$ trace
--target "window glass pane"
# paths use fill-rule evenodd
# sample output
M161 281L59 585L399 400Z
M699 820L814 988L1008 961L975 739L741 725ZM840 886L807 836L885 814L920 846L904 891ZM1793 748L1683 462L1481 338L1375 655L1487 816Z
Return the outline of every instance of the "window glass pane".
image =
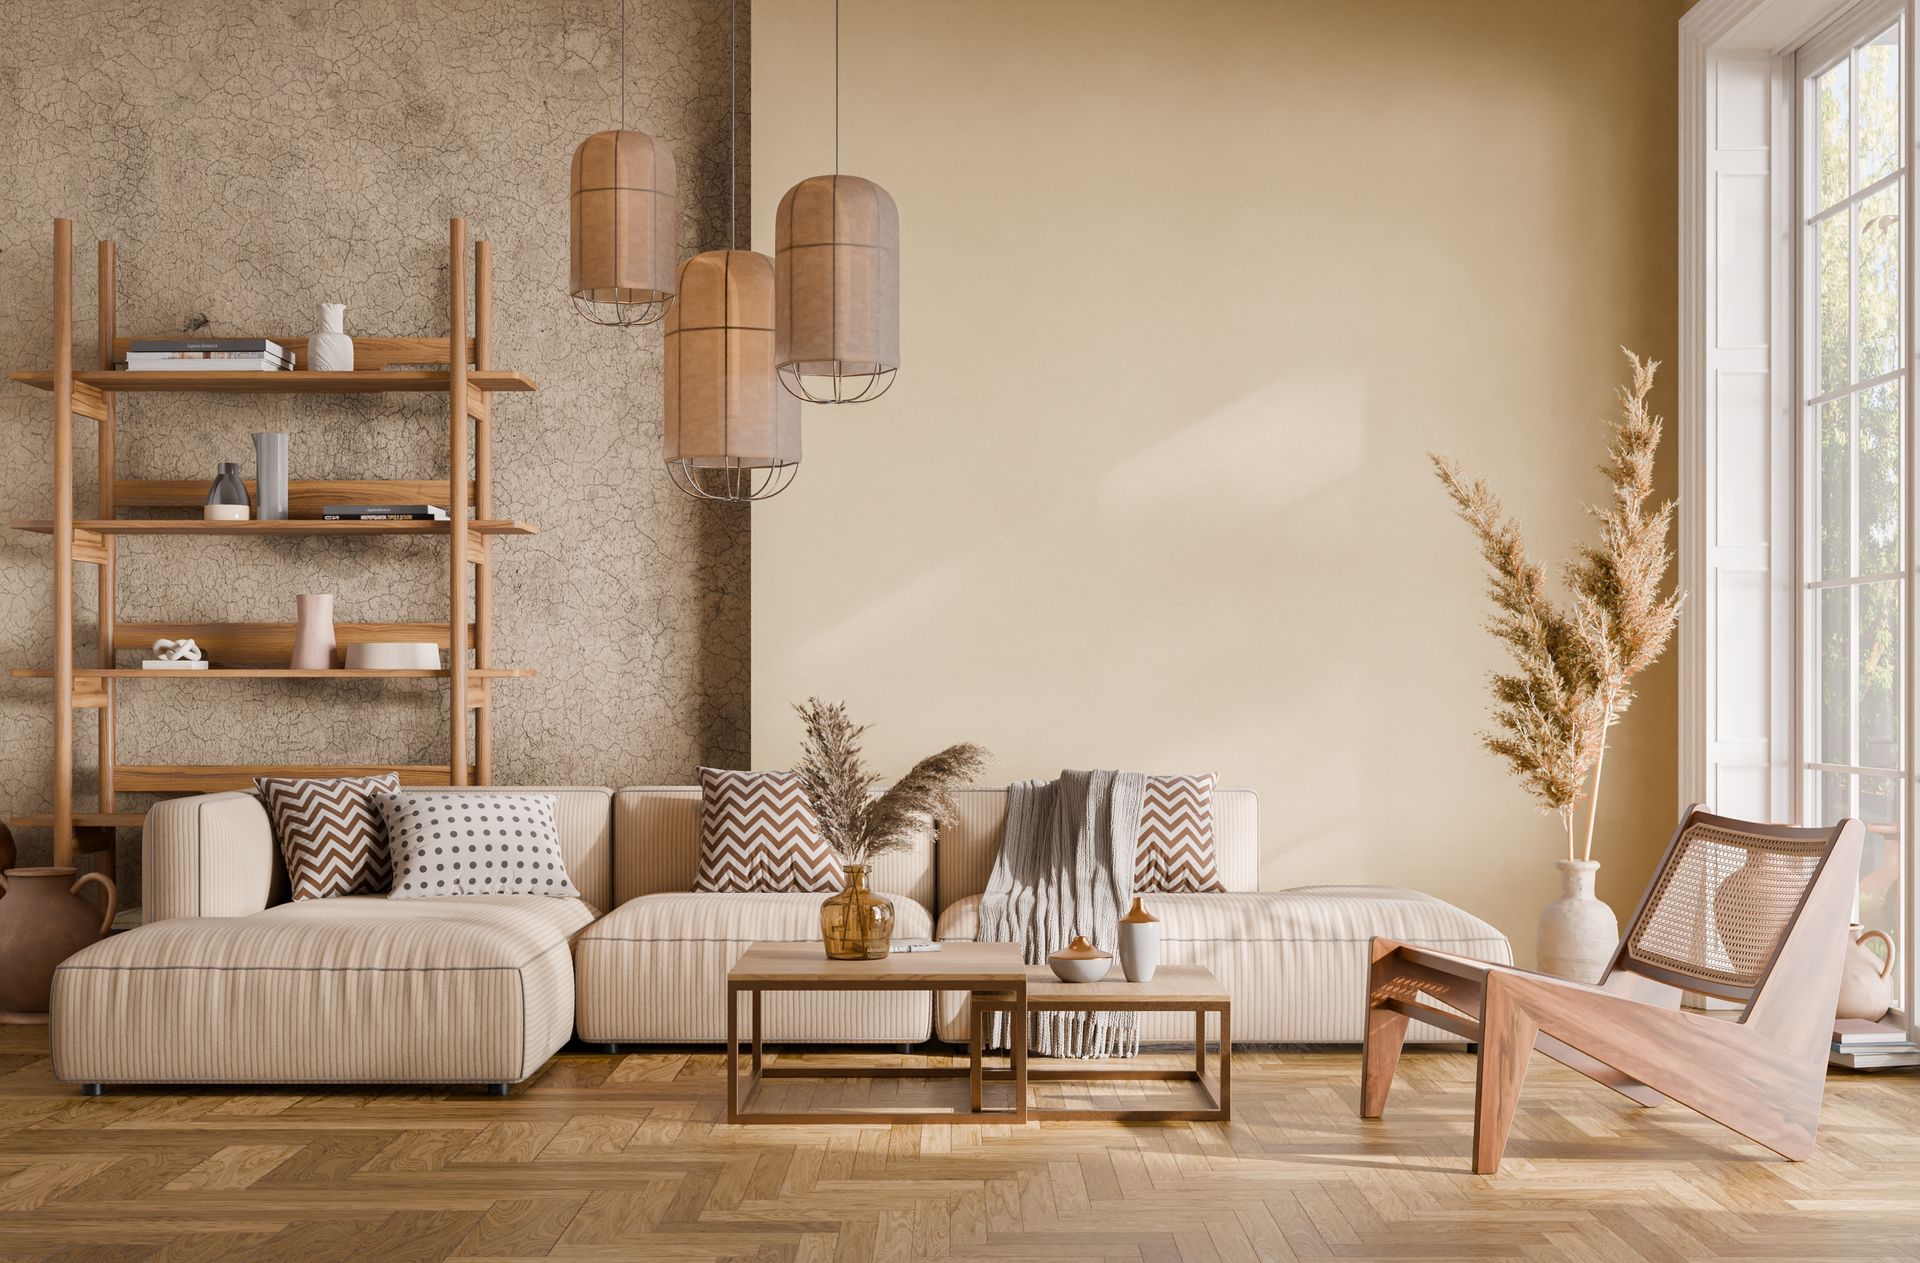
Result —
M1902 382L1897 379L1861 391L1856 398L1858 458L1857 489L1859 504L1859 574L1890 574L1900 570L1902 502L1901 492Z
M1854 589L1842 587L1821 590L1818 594L1818 648L1819 740L1816 757L1819 762L1852 765L1850 663L1851 601Z
M1816 229L1816 341L1818 358L1816 394L1825 394L1851 383L1850 366L1849 211L1841 211L1820 222Z
M1893 172L1898 167L1900 134L1900 105L1899 28L1897 24L1854 54L1858 79L1858 164L1856 187L1863 187Z
M1857 379L1871 378L1892 370L1898 362L1900 315L1900 223L1898 187L1889 187L1862 200L1855 213L1858 230L1858 281L1855 293L1858 350Z
M1883 929L1898 939L1901 931L1901 896L1904 843L1899 779L1893 777L1859 776L1857 815L1868 825L1862 853L1859 916L1864 927Z
M1855 814L1852 795L1854 777L1848 774L1832 772L1820 772L1818 778L1819 782L1818 799L1813 822L1820 825L1830 825Z
M1827 579L1852 575L1851 526L1853 516L1850 498L1852 455L1850 432L1850 415L1855 397L1850 396L1828 401L1820 406L1817 438L1819 475L1818 500L1820 577Z
M1858 726L1858 742L1853 763L1862 766L1896 769L1900 766L1900 714L1902 609L1898 579L1861 585L1856 591L1853 610L1858 622L1856 655L1857 689L1855 712Z
M1849 62L1842 61L1817 79L1815 85L1817 121L1815 162L1818 190L1817 207L1826 207L1844 198L1849 191Z

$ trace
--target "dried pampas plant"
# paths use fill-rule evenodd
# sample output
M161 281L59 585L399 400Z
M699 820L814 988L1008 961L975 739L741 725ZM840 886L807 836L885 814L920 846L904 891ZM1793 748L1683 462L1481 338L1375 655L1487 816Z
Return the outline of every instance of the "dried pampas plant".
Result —
M1558 814L1567 836L1569 858L1575 858L1575 814L1582 800L1588 802L1583 858L1591 859L1600 784L1609 733L1634 700L1633 679L1659 657L1672 635L1685 594L1661 594L1671 556L1666 546L1675 507L1671 500L1648 509L1653 490L1653 465L1664 424L1645 403L1659 365L1622 348L1632 369L1631 384L1618 391L1623 415L1614 425L1603 472L1613 491L1607 506L1588 508L1599 524L1599 543L1580 546L1564 577L1573 597L1571 609L1562 609L1550 595L1543 568L1527 554L1521 531L1483 481L1467 478L1451 460L1429 456L1458 513L1475 534L1489 569L1488 594L1495 608L1487 627L1508 649L1514 669L1492 675L1496 731L1481 734L1485 746L1504 761L1545 809Z
M802 754L793 770L800 779L818 818L823 837L844 864L868 864L877 856L904 850L956 812L951 790L978 774L987 760L987 751L974 744L957 744L921 760L899 781L876 798L873 793L882 778L866 771L859 741L867 727L851 723L843 703L824 704L817 697L795 707L804 725Z

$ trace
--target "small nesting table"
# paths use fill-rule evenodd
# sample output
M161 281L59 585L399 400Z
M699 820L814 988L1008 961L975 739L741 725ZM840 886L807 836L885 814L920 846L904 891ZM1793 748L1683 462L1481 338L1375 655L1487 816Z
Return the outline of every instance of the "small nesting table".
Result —
M1018 1000L1013 991L972 995L968 1021L973 1107L980 1108L981 1080L1016 1079L1016 1093L1024 1100L1028 1081L1157 1081L1197 1083L1207 1103L1207 1108L1029 1108L1027 1117L1044 1120L1116 1121L1228 1121L1230 1117L1231 1039L1231 998L1225 987L1203 966L1162 965L1149 983L1130 983L1116 973L1097 983L1063 983L1045 966L1027 966L1024 993ZM1147 1012L1190 1012L1194 1015L1193 1062L1190 1068L1137 1068L1114 1062L1065 1061L1024 1070L1026 1021L1018 1015L1010 1028L1015 1044L1009 1069L981 1072L986 1024L989 1014L1097 1010ZM1218 1070L1208 1066L1208 1014L1218 1015Z
M822 944L815 942L755 942L735 963L727 979L727 1122L737 1124L758 1124L1024 1122L1028 1119L1026 1020L1029 971L1016 944L961 941L943 943L937 952L892 954L878 961L836 961L827 959ZM838 991L961 991L976 999L990 994L1004 1011L1016 1013L1009 1069L994 1076L1013 1083L1012 1109L988 1112L982 1105L980 1053L977 1042L969 1066L779 1065L765 1053L762 1040L762 996L769 991ZM969 1112L916 1111L783 1113L751 1110L753 1100L765 1080L780 1078L956 1078L969 1076L972 1086ZM749 1022L744 1054L739 1023L741 994L748 998Z

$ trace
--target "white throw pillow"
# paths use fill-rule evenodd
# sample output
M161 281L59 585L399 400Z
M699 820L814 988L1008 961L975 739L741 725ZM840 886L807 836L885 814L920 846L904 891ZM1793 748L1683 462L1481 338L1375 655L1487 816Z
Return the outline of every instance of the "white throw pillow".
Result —
M384 818L393 861L392 899L489 894L525 894L580 898L567 872L558 839L556 798L550 794L498 794L405 789L374 798Z

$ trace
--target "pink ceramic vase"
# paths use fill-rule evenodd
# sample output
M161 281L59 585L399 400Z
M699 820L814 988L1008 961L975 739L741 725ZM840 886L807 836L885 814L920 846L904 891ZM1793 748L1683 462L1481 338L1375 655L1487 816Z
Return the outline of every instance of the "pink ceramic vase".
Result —
M333 620L333 596L329 594L302 594L297 597L297 621L290 667L294 669L319 670L332 668L335 643Z

